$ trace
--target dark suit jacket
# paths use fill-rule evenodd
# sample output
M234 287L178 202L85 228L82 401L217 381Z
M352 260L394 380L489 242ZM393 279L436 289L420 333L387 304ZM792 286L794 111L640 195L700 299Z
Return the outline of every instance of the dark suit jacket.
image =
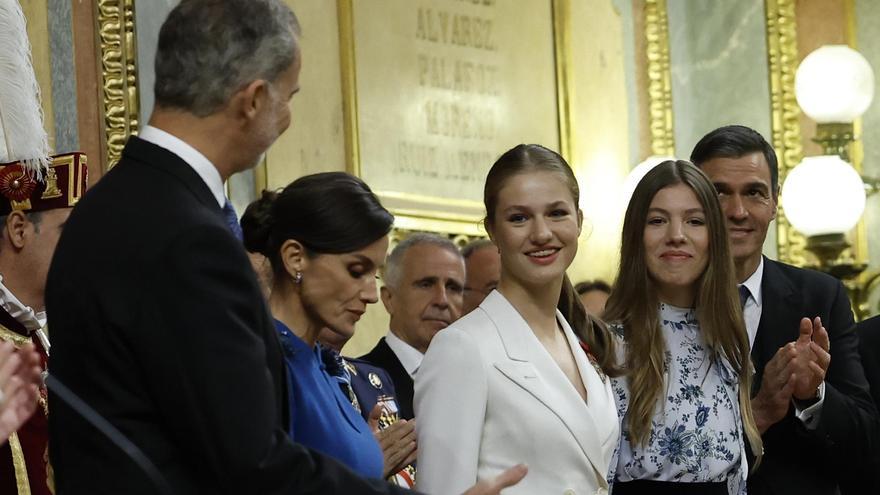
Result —
M414 382L393 351L388 345L383 337L369 353L359 358L381 368L388 372L392 379L397 396L397 400L400 407L400 418L410 420L414 418L413 406L414 386Z
M798 338L800 318L820 316L830 338L832 359L825 380L825 398L816 430L808 430L796 416L793 405L783 420L770 427L763 436L765 453L761 466L748 479L748 494L834 494L845 471L870 450L870 439L877 430L877 412L871 400L858 353L858 340L852 329L853 319L851 308L845 289L839 281L825 274L776 262L765 258L762 286L763 299L762 314L752 351L752 357L756 369L755 384L760 384L765 366L779 348Z
M880 411L880 315L863 321L856 325L856 332L859 339L859 346L861 359L867 380L870 386L872 396L875 405Z
M859 347L860 355L875 407L880 411L880 315L858 323L855 330L859 340ZM857 468L842 492L846 494L880 493L880 438L875 437L875 443L872 450L864 459L864 463Z
M53 339L51 372L137 445L165 476L174 494L308 494L399 493L384 483L363 481L334 461L293 443L285 430L288 416L284 365L279 343L256 279L242 245L230 234L214 195L192 169L174 154L133 136L126 145L122 160L78 204L65 226L49 274L47 296ZM50 418L51 455L59 494L126 494L157 493L141 471L53 394Z

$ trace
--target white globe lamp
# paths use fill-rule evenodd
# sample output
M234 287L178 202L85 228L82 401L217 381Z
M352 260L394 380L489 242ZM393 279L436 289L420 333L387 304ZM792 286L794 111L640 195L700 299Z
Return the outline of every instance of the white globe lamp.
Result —
M871 104L874 92L874 76L870 64L860 53L844 45L826 45L810 53L801 63L796 72L795 85L796 99L802 110L819 124L834 123L851 123L865 112Z
M866 198L864 185L858 173L838 156L823 155L804 158L788 175L782 188L782 205L786 216L794 228L807 236L835 234L844 234L856 226L864 210Z

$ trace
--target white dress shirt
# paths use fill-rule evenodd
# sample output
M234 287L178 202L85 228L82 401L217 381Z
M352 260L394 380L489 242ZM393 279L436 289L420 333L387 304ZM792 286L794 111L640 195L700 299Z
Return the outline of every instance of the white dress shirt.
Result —
M759 325L762 313L763 301L761 285L763 280L764 262L762 255L758 266L754 273L741 284L747 287L750 293L743 308L745 322L749 339L750 348L753 347L755 338Z
M205 156L193 147L175 136L158 128L147 125L140 132L138 137L142 139L165 149L176 155L189 165L199 176L209 188L221 208L225 205L226 197L222 179L218 170Z
M751 347L753 347L756 334L759 326L762 313L763 303L762 285L764 266L763 255L755 272L746 279L741 285L745 285L749 290L750 294L746 301L743 310L744 317ZM795 408L796 415L809 430L817 427L825 395L825 385L824 380L819 387L819 401L803 410L798 407L798 403L793 401Z
M419 351L395 335L393 332L389 331L385 338L387 343L411 378L414 378L422 362L424 355Z

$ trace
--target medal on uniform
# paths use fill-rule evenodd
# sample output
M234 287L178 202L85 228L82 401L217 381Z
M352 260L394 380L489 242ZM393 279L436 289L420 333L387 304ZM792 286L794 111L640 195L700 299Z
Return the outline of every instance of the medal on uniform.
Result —
M368 376L368 379L370 383L374 388L379 389L381 390L383 386L382 382L378 375L374 372L370 372Z

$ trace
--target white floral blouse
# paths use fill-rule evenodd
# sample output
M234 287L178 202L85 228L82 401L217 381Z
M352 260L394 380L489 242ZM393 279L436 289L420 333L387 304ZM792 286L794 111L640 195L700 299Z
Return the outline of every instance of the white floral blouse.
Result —
M665 365L665 401L658 401L648 442L645 446L631 444L626 415L629 397L628 382L625 376L613 379L612 383L621 420L621 442L615 480L621 482L643 479L648 480L678 482L727 482L730 495L746 494L746 463L739 404L737 378L727 361L719 357L711 364L694 310L660 304L660 324L666 346ZM621 324L610 324L611 328L620 340L620 361L622 363L626 345Z

